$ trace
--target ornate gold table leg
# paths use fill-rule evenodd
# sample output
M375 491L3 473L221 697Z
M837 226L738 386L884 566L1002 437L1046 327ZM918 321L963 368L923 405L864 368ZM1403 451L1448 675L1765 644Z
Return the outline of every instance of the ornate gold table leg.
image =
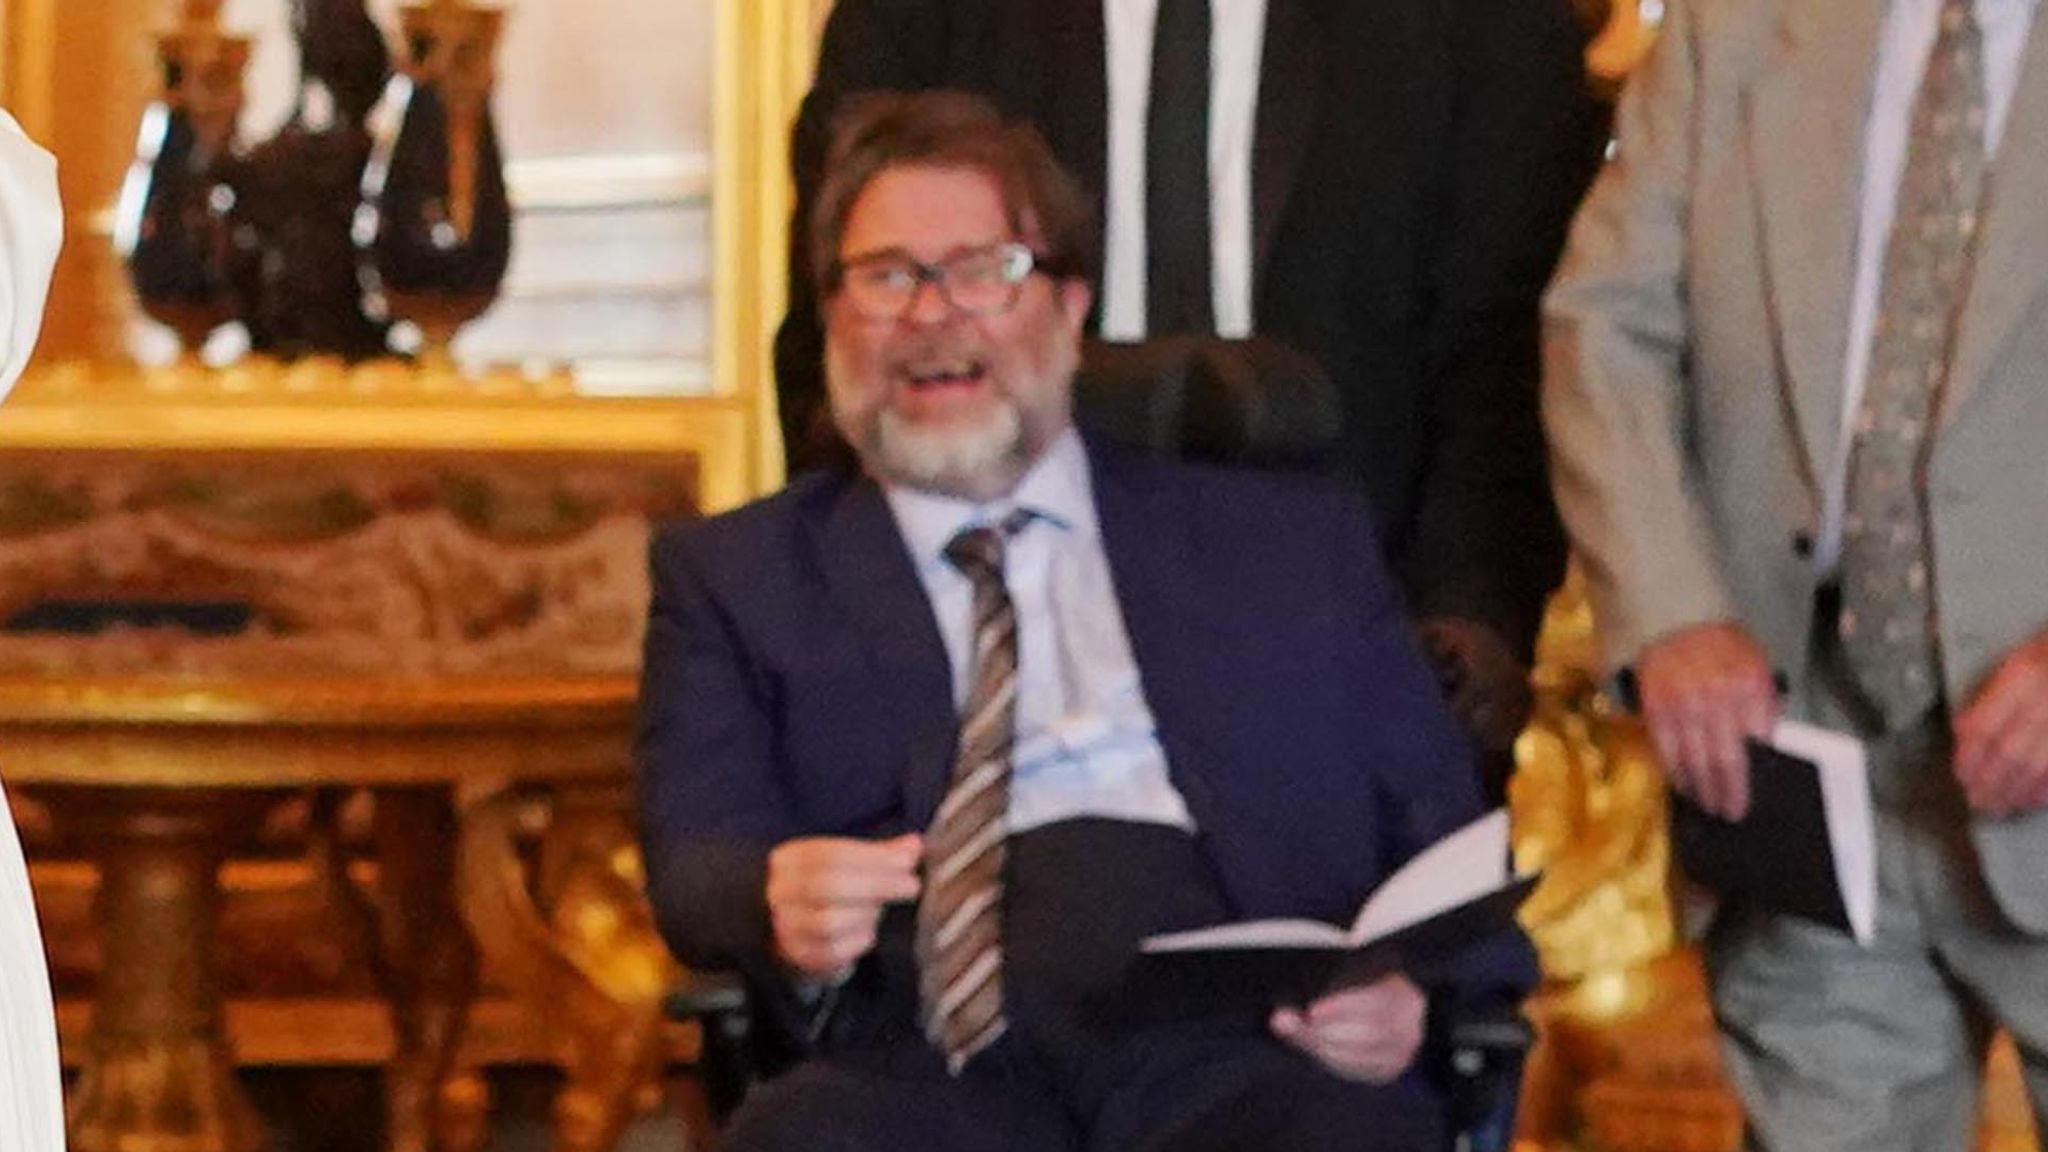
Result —
M657 1080L662 1049L661 999L680 977L655 929L643 894L642 863L616 789L563 790L545 803L507 792L479 803L465 816L461 860L461 896L464 913L495 972L547 1017L566 1039L565 1083L554 1104L554 1148L559 1152L609 1152L644 1094ZM537 883L529 886L519 841L530 814L543 821Z
M455 1061L478 985L477 952L457 913L452 891L457 830L452 803L443 789L377 792L374 823L378 868L378 903L382 912L382 977L392 1005L398 1048L387 1074L386 1086L391 1152L423 1152L442 1146L435 1136L443 1089L455 1074Z
M67 1127L73 1152L255 1152L263 1143L261 1124L239 1086L224 1034L216 941L219 866L239 834L251 827L271 797L248 793L94 789L87 795L67 793L66 822L91 846L102 876L97 911L104 957L89 1045L72 1095Z
M452 893L456 829L451 802L443 789L377 790L372 827L377 876L374 896L367 895L349 879L337 824L342 792L321 793L312 824L312 863L326 886L328 898L351 924L357 950L372 971L391 1008L395 1051L384 1076L388 1145L392 1152L476 1152L484 1129L470 1113L484 1100L481 1083L457 1070L456 1060L478 985L477 952L457 913Z

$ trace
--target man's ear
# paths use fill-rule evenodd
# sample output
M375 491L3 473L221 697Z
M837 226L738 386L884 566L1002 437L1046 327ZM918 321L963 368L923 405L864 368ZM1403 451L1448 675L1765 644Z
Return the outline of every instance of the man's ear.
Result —
M1059 305L1071 331L1079 337L1093 303L1093 289L1086 280L1078 277L1066 277L1055 282Z

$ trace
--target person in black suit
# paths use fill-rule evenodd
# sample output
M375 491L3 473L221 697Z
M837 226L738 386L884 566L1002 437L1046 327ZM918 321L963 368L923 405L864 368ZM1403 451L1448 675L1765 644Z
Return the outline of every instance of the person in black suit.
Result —
M826 28L815 81L793 135L798 220L807 219L820 181L826 132L847 96L867 90L968 89L1040 124L1060 158L1095 196L1106 225L1105 267L1089 331L1118 341L1189 330L1278 339L1316 358L1343 395L1345 460L1371 501L1418 633L1468 730L1494 757L1491 786L1500 787L1508 748L1527 713L1526 671L1544 603L1562 573L1564 546L1548 491L1536 406L1538 301L1572 210L1596 160L1600 134L1578 59L1583 36L1562 0L1197 0L1199 26L1175 63L1168 38L1189 39L1186 0L840 0ZM775 349L783 429L793 473L835 451L822 409L821 332L808 257L800 238L790 251L791 304ZM1212 288L1175 304L1160 299L1168 276Z

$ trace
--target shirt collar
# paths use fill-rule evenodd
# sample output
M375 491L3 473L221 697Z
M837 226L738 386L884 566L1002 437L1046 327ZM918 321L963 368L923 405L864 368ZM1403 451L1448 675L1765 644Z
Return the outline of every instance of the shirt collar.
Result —
M901 532L919 568L944 563L943 550L956 534L967 528L999 522L1014 510L1022 509L1060 529L1091 539L1099 533L1087 453L1077 432L1069 426L1033 464L1010 494L982 504L886 483L883 491Z

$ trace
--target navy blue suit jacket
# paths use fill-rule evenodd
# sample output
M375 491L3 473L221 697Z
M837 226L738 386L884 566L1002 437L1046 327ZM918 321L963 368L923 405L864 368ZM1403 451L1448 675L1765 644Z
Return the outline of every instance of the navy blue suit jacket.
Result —
M1174 783L1184 796L1232 908L1240 917L1308 916L1345 924L1390 869L1480 812L1466 746L1415 651L1361 499L1308 479L1170 464L1090 451L1101 532L1131 644ZM652 547L653 594L645 661L638 781L649 887L664 935L686 964L743 969L761 983L777 982L763 893L766 855L779 841L812 834L881 838L926 827L942 794L957 729L948 661L926 597L879 486L859 475L814 472L778 494L730 514L664 531ZM1466 965L1473 981L1524 988L1535 976L1527 944L1517 936Z

